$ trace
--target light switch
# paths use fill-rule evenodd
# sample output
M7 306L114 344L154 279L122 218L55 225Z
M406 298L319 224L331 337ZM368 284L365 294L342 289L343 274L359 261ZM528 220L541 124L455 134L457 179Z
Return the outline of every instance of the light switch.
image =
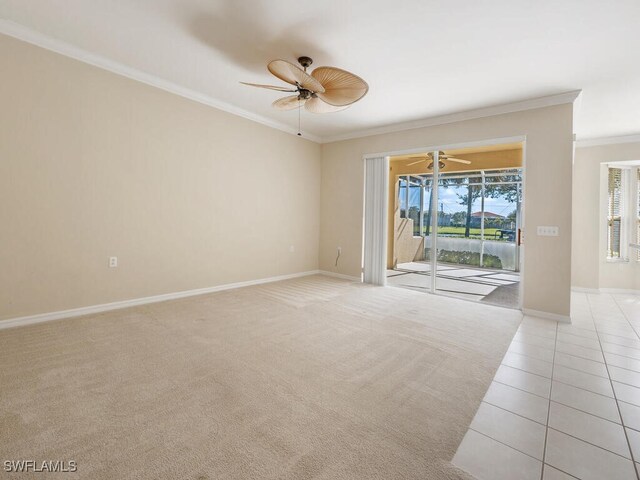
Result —
M559 227L557 226L537 226L537 235L540 236L559 236Z

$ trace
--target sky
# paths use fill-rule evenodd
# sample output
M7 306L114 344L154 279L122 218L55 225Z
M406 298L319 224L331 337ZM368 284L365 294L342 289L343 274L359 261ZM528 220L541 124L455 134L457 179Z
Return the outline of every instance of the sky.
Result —
M460 187L449 187L445 189L440 188L438 192L438 210L452 214L459 211L466 211L466 205L460 205L460 199L456 194L456 192L462 195L466 194L467 188L465 185ZM516 209L516 204L507 202L504 198L493 198L487 197L485 200L485 212L491 212L505 217ZM419 188L410 188L410 206L419 206ZM474 203L472 208L472 212L476 212L481 210L481 201L479 197ZM428 210L429 192L427 189L424 200L425 204L424 210Z

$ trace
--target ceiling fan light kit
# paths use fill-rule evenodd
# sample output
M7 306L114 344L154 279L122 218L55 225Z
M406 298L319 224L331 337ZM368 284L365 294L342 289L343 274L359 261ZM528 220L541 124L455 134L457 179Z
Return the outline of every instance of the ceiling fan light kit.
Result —
M284 60L272 60L267 67L271 74L293 87L286 87L240 82L246 85L295 94L278 99L272 103L273 107L279 110L292 110L304 106L309 112L318 114L335 112L343 110L364 97L368 91L368 84L361 78L347 71L333 67L318 67L309 74L307 70L314 61L308 56L300 56L298 62L302 68ZM301 135L300 130L297 135Z
M439 151L439 169L444 169L447 165L442 161L448 161L468 165L472 163L471 161L462 159L454 158L453 156L449 155L442 151ZM410 157L409 160L415 159L416 161L407 164L407 166L412 166L424 162L430 162L427 168L432 170L434 165L434 161L433 154L430 152L423 157Z

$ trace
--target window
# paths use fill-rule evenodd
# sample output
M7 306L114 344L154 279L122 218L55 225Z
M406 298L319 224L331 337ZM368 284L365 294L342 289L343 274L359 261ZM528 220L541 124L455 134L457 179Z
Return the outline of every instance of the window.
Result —
M640 244L640 168L638 168L636 172L637 173L636 192L636 235L636 244ZM636 260L640 261L640 248L636 248Z
M611 259L622 258L621 252L623 243L622 240L623 227L622 218L624 201L623 200L624 195L623 186L623 172L621 168L608 168L608 198L607 221L607 258Z
M469 239L516 242L521 197L522 169L493 169L483 171L441 172L438 184L439 197L435 219L440 229L438 236L467 238ZM404 175L398 177L397 202L400 218L412 219L413 223L413 237L430 236L432 229L431 224L434 192L432 187L433 173L424 174Z
M406 177L400 177L398 181L399 181L398 192L398 197L400 213L400 218L406 218L407 206L408 201L407 188L407 182Z
M420 230L421 226L420 219L420 214L424 209L425 198L424 195L425 188L429 189L428 180L425 184L425 179L418 176L407 175L398 177L398 202L400 218L407 218L413 220L414 236L420 236Z
M607 233L607 249L606 254L608 260L623 260L627 261L631 258L640 261L640 250L629 248L630 244L640 243L640 169L635 164L629 167L622 165L610 166L607 171Z

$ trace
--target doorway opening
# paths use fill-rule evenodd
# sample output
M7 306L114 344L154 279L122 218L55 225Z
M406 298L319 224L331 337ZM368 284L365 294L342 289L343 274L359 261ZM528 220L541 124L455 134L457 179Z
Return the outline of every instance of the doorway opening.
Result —
M523 144L519 142L505 144L423 152L389 157L389 211L387 239L387 285L446 295L511 308L520 308L521 234L523 219Z

